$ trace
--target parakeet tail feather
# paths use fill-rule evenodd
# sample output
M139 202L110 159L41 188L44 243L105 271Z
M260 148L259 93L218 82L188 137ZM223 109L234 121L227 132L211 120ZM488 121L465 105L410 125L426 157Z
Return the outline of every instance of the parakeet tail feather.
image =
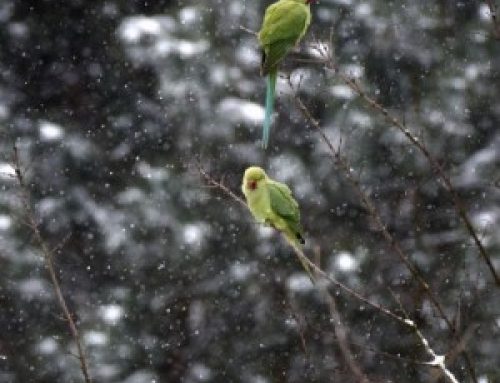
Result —
M301 233L297 232L296 235L296 237L300 244L303 245L305 244L305 240L302 236Z
M299 261L301 262L302 266L307 273L310 279L313 284L315 283L315 278L313 275L313 273L310 267L303 259L299 257Z
M272 120L272 116L274 109L275 90L277 75L277 71L271 71L267 76L266 81L267 85L266 86L265 114L263 128L262 145L265 150L268 146L271 124Z
M315 284L315 279L314 274L309 265L300 255L304 256L305 258L305 255L302 250L296 239L285 234L285 237L289 243L296 251L297 257L299 260L304 270L308 275L312 283Z

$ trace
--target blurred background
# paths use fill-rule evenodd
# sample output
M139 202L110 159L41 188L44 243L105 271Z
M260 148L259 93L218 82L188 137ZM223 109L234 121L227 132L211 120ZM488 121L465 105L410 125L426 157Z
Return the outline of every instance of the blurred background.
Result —
M259 148L265 82L259 75L260 54L255 36L239 27L258 30L268 1L2 0L0 8L0 383L83 382L73 341L61 314L39 249L25 220L19 188L13 175L12 147L17 144L37 222L53 256L61 287L80 330L94 382L157 382L357 382L340 350L333 319L323 296L310 284L291 250L275 232L257 225L246 210L218 190L208 187L193 165L199 160L210 174L238 193L243 171L248 165L259 164L273 177L289 185L300 203L309 255L319 251L324 270L373 301L400 312L390 286L437 353L447 354L463 338L470 362L460 353L446 362L460 382L500 383L500 292L456 212L450 197L419 152L335 75L318 64L288 59L282 70L296 85L300 80L299 94L335 145L342 139L342 151L393 235L421 271L459 331L452 336L423 291L383 237L342 172L334 166L324 143L299 112L286 79L278 80L277 114L267 152ZM300 48L306 56L315 41L328 42L332 29L335 58L341 70L362 84L368 93L400 119L423 141L451 177L496 268L500 271L500 40L495 40L487 1L449 1L321 0L313 9L313 23ZM414 362L431 360L412 331L331 286L355 361L371 382L439 382L432 369Z

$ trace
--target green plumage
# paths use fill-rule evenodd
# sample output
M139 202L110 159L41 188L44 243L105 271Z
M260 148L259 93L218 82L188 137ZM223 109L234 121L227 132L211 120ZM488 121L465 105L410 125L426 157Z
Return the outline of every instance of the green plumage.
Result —
M261 74L268 76L267 83L264 124L263 129L263 145L265 149L268 144L272 115L274 107L275 89L278 67L279 64L292 48L297 45L306 32L310 23L311 19L310 7L307 0L281 0L267 7L261 28L258 34L258 37L262 50Z
M271 71L275 70L280 62L286 55L300 40L306 32L311 20L310 6L306 4L306 0L281 0L269 6L266 10L261 28L258 34L259 42L263 51L263 59L261 65L262 75L265 75Z
M264 170L258 167L250 167L245 172L243 179L242 190L246 198L247 204L254 217L258 221L272 226L283 233L288 240L295 245L303 244L304 242L300 220L299 206L287 185L280 183L269 178L264 171Z
M288 228L295 241L302 237L302 229L300 223L300 214L298 204L292 196L290 189L284 184L269 179L268 186L270 196L271 208L276 214L286 221Z
M252 214L257 221L271 226L283 233L290 245L298 249L304 244L303 233L300 221L300 216L299 207L297 201L293 198L291 190L286 185L273 180L268 177L262 168L253 166L245 170L242 186L242 191L244 194L249 208ZM299 260L313 283L315 279L312 271L308 264L299 256Z

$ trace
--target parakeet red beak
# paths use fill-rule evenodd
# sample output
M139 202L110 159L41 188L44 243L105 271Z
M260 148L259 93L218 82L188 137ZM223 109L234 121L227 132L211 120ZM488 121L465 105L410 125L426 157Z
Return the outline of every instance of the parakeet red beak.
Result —
M247 182L247 187L251 190L255 190L257 187L257 181L253 180Z

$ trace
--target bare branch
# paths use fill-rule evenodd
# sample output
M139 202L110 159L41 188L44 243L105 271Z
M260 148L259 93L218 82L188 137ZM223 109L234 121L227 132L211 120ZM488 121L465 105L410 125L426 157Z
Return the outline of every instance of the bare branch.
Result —
M294 250L296 255L301 261L301 262L306 264L317 274L333 285L339 288L348 294L365 304L384 314L389 317L397 321L402 325L407 326L405 319L396 314L390 310L376 303L372 302L363 296L359 293L340 282L335 279L330 275L325 272L314 263L308 259L302 250L296 246L292 246Z
M452 372L446 367L445 362L445 355L438 355L431 347L427 339L425 338L420 330L416 325L410 318L408 314L405 310L397 296L391 291L391 293L399 305L405 316L407 321L412 328L419 340L422 345L425 349L428 354L432 357L431 361L427 362L427 365L439 369L446 378L452 383L459 383L459 382Z
M218 181L217 181L207 173L200 163L196 164L198 170L200 174L210 186L212 186L218 188L229 196L234 200L241 204L242 205L247 209L248 209L247 205L243 199L235 194L232 190L225 186L222 182Z
M405 327L407 327L420 334L419 339L426 341L427 345L426 351L435 358L430 362L421 362L413 360L407 360L415 365L425 365L434 368L439 368L448 378L452 383L459 383L456 379L444 364L444 356L435 355L415 323L407 317L402 317L381 305L373 302L354 290L340 282L324 271L307 257L301 248L294 244L287 241L293 249L296 255L306 271L311 270L315 273L312 279L313 284L321 289L321 283L317 280L321 278L343 291L352 297L396 321ZM335 332L339 341L339 345L348 365L361 382L368 383L369 381L364 375L355 362L351 352L346 346L349 344L345 335L347 333L342 334ZM219 189L232 199L248 208L243 199L238 196L223 184L211 177L199 163L198 169L201 176L210 185ZM428 293L434 297L431 301L438 306L437 309L450 328L454 332L451 321L447 317L429 287ZM453 351L455 352L465 350L465 341L461 340L458 345ZM328 300L331 313L334 314L336 310L335 301ZM377 351L373 351L388 357L403 359L398 356ZM340 323L340 317L337 315L331 315L335 320L336 324ZM393 243L397 243L394 238L391 236ZM333 146L329 140L328 143L333 149ZM383 226L385 230L388 233L387 229ZM422 282L428 287L427 283ZM360 191L359 184L357 184ZM326 290L319 290L323 292Z
M474 333L478 328L480 324L472 324L466 329L461 337L455 345L451 350L446 353L446 359L449 364L453 363L458 356L465 351L466 345L472 337ZM473 382L478 382L474 369L471 369L471 363L467 354L465 354L465 360L470 371ZM434 383L440 380L441 374L436 372L431 378L430 383Z
M438 299L421 273L406 254L401 246L394 236L390 233L387 227L384 223L376 206L361 186L359 181L354 175L351 167L347 159L341 155L340 150L335 148L324 132L319 123L312 115L301 99L296 94L294 98L303 115L318 132L330 151L331 157L335 165L343 171L344 175L355 191L372 218L388 244L393 250L419 283L429 298L432 304L446 324L453 335L457 335L457 330L454 324L446 314ZM466 361L469 372L474 382L477 383L476 376L471 358L468 352L464 350L463 354Z
M316 264L309 260L302 250L296 246L291 244L292 247L301 264L311 268L313 271L332 284L358 300L380 312L404 325L407 325L405 319L392 312L388 309L376 303L370 301L359 293L338 281L318 267ZM212 185L218 188L229 197L240 204L241 204L248 210L246 203L238 196L228 188L216 180L201 167L201 165L198 165L199 172L203 179L210 185Z
M309 359L310 357L304 332L304 329L306 326L305 318L302 316L297 308L293 299L287 300L286 303L292 315L298 326L298 332L301 343L301 346L306 358Z
M359 181L354 175L351 167L347 159L340 154L339 150L335 148L330 140L326 135L317 120L313 118L309 110L296 94L294 98L298 107L304 116L318 132L325 143L328 147L334 164L341 170L346 178L353 188L372 218L385 239L389 245L419 283L427 294L429 298L441 317L445 320L450 329L454 329L453 324L444 311L442 306L421 273L408 257L397 240L389 231L387 227L384 223L378 210L368 194L363 191Z
M438 176L449 195L456 211L477 248L480 254L490 271L497 286L500 287L500 276L497 272L493 264L468 215L466 207L451 181L451 179L442 166L434 157L422 141L410 131L402 121L393 115L383 106L374 99L370 97L356 80L341 72L332 55L333 54L325 54L323 61L323 65L327 68L334 71L344 84L346 85L367 103L369 107L381 114L392 126L400 131L409 141L412 145L416 147L427 160L433 172ZM309 112L308 120L312 118Z
M257 36L258 34L258 33L252 30L241 25L240 24L239 29L254 36Z
M324 297L328 305L330 313L331 319L333 319L333 325L335 334L338 340L339 348L343 357L352 373L356 378L358 382L365 383L369 383L368 379L362 371L353 354L349 346L348 337L348 328L344 325L340 314L337 308L337 305L334 296L332 296L325 285L320 283L315 283L321 293ZM318 269L322 268L319 262L320 258L320 254L319 249L316 253L316 262Z
M91 383L92 381L90 377L88 364L77 326L73 319L61 289L53 263L53 253L42 236L37 222L35 217L35 213L32 206L31 195L29 189L24 180L24 174L21 167L18 149L14 144L13 153L13 163L17 180L20 190L24 211L30 228L35 240L43 255L46 267L49 273L50 279L56 295L58 303L61 309L77 348L77 357L80 363L80 368L84 378L85 383Z

